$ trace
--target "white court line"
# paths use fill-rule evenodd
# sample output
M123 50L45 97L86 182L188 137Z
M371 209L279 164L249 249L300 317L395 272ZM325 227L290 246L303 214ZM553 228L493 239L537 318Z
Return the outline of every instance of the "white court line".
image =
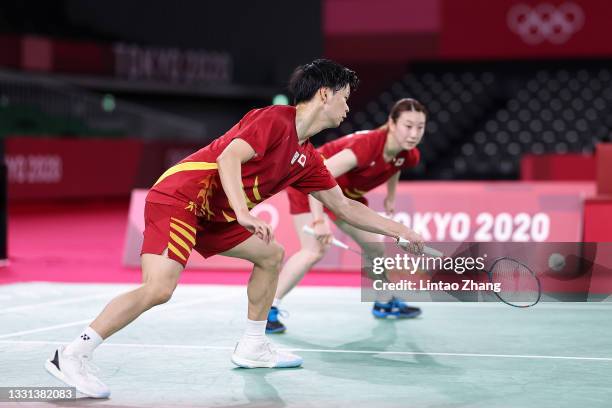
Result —
M522 355L504 354L453 353L437 352L419 352L397 351L350 350L322 349L302 349L290 348L288 349L280 349L294 352L319 353L359 354L374 355L385 355L434 356L465 357L504 358L529 359L577 360L584 361L599 361L612 362L612 357L595 357L573 356ZM181 349L204 350L232 350L236 347L224 346L179 345L154 344L114 343L103 343L102 346L107 347L144 348ZM48 341L22 341L0 340L0 344L21 344L44 345L58 345L65 344L64 342Z
M434 307L487 308L496 308L508 310L515 310L521 312L531 311L539 309L585 310L585 308L589 310L608 310L612 309L612 303L606 302L541 302L532 307L525 309L514 308L501 302L434 302L412 301L408 298L403 301L411 305L423 308ZM331 301L325 300L319 300L313 301L311 300L297 299L288 299L283 301L283 305L354 305L358 304L371 305L374 301L361 301L360 299Z
M38 299L42 296L38 293L26 290L21 289L19 290L15 290L13 293L19 297L29 298L30 299Z
M88 319L70 322L58 325L48 326L40 328L16 332L3 334L0 335L0 339L22 336L23 335L42 332L62 328L80 325L92 322L96 318L94 317ZM201 303L216 302L223 300L226 300L232 297L231 295L224 295L222 296L212 297L168 304L161 307L156 307L148 311L148 314L170 310L186 306L189 306Z
M4 334L0 335L0 339L13 337L17 337L23 335L41 332L72 326L85 324L90 322L94 319L89 319L85 320L81 320L62 324L59 325L49 326L41 328L22 331Z
M24 310L33 309L33 308L51 306L67 304L90 300L103 298L117 296L117 293L106 293L104 294L98 294L66 299L54 301L44 302L43 303L31 304L2 309L0 310L0 314L9 313L20 312Z

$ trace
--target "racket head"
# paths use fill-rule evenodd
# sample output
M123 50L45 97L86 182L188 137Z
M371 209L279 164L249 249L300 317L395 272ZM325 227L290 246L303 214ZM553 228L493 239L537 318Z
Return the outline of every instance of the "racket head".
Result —
M500 283L500 292L493 292L498 299L511 306L519 308L526 308L534 306L540 301L542 292L541 287L541 282L534 272L525 264L515 259L508 257L502 257L495 260L489 269L488 274L489 281L494 284Z

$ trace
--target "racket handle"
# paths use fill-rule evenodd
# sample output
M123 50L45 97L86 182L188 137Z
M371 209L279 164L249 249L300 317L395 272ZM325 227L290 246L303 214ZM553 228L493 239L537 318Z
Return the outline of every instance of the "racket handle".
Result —
M341 241L335 238L333 238L332 243L332 245L345 249L349 249L349 246ZM308 225L304 225L303 227L303 231L308 234L314 236L315 236L315 233L313 229Z
M425 246L423 248L423 253L429 256L434 257L443 257L443 253L433 248L432 248ZM406 249L410 243L410 242L402 237L398 237L397 241L397 245L404 249Z

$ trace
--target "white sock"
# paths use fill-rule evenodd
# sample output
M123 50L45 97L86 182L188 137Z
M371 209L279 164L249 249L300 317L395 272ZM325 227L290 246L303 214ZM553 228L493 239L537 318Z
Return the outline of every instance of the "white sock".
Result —
M83 331L76 339L66 346L64 353L71 355L81 356L85 355L91 357L94 351L103 341L100 335L88 326Z
M263 341L265 338L265 332L267 320L260 321L256 321L248 319L247 320L246 328L242 338L248 341Z
M282 299L278 298L274 298L272 306L275 307L279 308L281 303Z

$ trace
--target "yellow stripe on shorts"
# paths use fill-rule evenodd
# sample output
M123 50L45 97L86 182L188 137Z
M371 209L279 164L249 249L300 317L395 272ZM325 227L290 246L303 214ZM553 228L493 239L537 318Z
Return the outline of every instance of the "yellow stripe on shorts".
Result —
M195 235L196 233L196 229L187 223L179 219L172 217L171 216L171 221L177 222L178 223L182 225L188 229Z
M182 240L179 236L172 232L170 232L170 236L174 242L175 242L185 249L188 253L189 251L190 253L191 249L183 239Z
M178 232L187 239L191 242L192 245L195 245L195 237L193 236L186 230L180 226L176 224L171 222L170 225L171 228Z
M184 261L186 261L187 260L185 256L171 243L168 243L168 249L178 257Z

